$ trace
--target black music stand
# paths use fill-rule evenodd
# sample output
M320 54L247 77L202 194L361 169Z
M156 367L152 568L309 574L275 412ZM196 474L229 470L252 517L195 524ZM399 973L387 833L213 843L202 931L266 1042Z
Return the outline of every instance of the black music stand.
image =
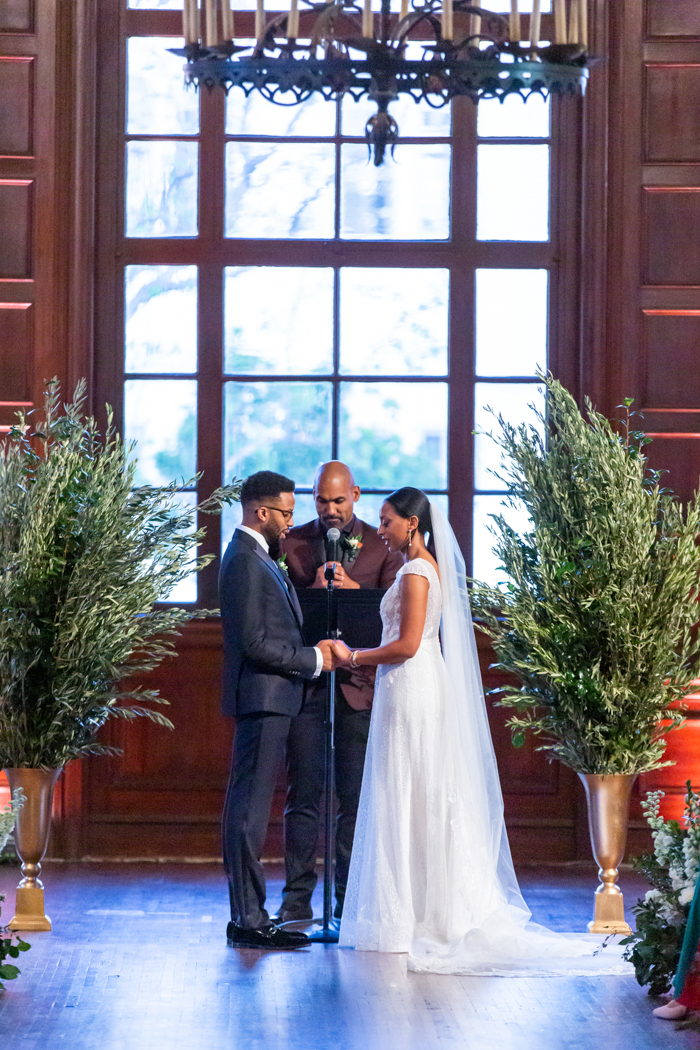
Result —
M326 569L327 590L305 589L297 592L304 618L303 634L306 645L314 645L324 638L340 638L351 648L373 648L380 644L382 627L379 606L385 591L377 589L339 590L333 585L334 569ZM313 920L322 923L322 928L310 935L310 941L324 943L338 943L338 932L332 921L332 900L334 849L334 814L333 810L335 753L334 726L336 672L327 672L326 708L324 726L325 764L324 778L325 792L324 821L324 895L323 918Z

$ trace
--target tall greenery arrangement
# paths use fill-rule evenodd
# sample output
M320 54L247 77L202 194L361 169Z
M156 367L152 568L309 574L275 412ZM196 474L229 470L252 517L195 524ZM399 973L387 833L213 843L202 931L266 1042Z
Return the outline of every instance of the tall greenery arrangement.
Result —
M546 416L539 415L540 427L514 427L499 417L499 432L492 435L504 454L501 478L507 486L507 502L525 508L531 520L531 531L519 536L501 515L494 515L495 548L508 580L503 590L475 582L472 598L481 629L492 639L500 667L516 680L505 689L501 704L516 711L509 721L514 745L521 746L528 730L543 740L541 747L578 772L589 774L628 774L651 770L664 764L665 733L682 719L668 704L682 695L697 671L700 643L693 629L698 619L699 513L697 498L684 508L647 466L644 435L631 429L630 399L620 432L587 401L585 416L559 382L542 375L547 395Z
M109 718L135 719L142 716L167 727L172 723L154 706L167 703L155 690L122 682L155 667L166 656L174 654L174 638L185 621L211 613L169 605L157 607L190 572L202 569L213 557L195 555L204 530L195 530L196 512L220 513L224 505L238 498L238 484L218 489L209 500L194 508L182 504L175 482L164 488L134 487L133 445L124 443L115 430L110 412L104 437L92 417L84 417L85 383L80 383L70 404L61 407L58 381L47 386L43 417L21 415L0 451L0 767L54 768L87 753L110 753L116 750L95 741L97 732Z

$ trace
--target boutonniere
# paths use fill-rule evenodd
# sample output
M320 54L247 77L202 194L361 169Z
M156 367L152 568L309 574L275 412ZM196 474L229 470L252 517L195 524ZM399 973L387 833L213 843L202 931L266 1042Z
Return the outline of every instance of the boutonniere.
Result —
M287 560L287 554L286 552L278 558L276 562L278 567L285 575L289 575L289 570Z
M357 557L363 545L362 540L362 535L359 534L354 536L343 536L341 542L342 547L348 552L350 561L354 561Z

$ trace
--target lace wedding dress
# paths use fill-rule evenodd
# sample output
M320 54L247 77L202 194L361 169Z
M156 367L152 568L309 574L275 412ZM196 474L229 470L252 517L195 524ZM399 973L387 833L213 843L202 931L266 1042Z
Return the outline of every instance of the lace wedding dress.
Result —
M463 561L453 533L438 507L431 505L440 577L428 560L416 559L403 566L382 602L383 645L398 638L400 626L400 579L407 574L423 575L429 582L427 613L421 644L415 656L399 665L379 665L352 857L340 933L340 944L362 950L409 953L408 968L443 973L538 976L633 973L616 945L600 951L601 939L584 935L557 934L533 923L515 878L504 824L502 798L476 657Z

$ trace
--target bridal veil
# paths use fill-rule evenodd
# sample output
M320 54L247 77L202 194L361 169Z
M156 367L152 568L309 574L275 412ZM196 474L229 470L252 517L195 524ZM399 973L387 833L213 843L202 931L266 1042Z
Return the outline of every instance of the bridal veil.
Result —
M426 857L428 884L440 889L435 922L422 923L411 946L408 965L413 970L443 973L537 976L633 973L631 965L621 958L621 949L615 944L600 950L601 939L584 934L558 934L534 923L519 888L513 865L505 826L503 800L480 674L463 557L447 518L436 504L431 503L433 534L442 590L441 640L447 675L447 695L440 735L441 761L447 798L446 857Z

